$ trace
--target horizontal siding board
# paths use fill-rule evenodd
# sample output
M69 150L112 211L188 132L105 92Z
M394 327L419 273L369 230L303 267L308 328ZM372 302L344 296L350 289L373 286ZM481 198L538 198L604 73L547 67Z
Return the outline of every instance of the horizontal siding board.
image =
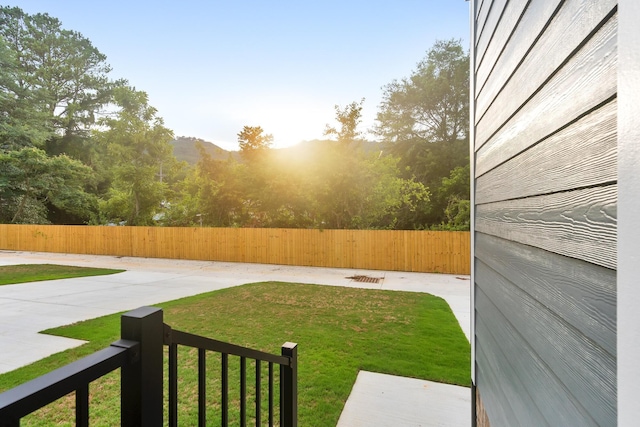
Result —
M480 6L477 17L476 26L478 36L482 32L487 18L491 10L493 1L485 0Z
M490 2L490 0L477 0L474 2L475 6L475 14L472 16L477 19L479 15L482 11L483 7L487 7Z
M567 0L552 19L549 25L512 76L508 80L496 96L488 92L478 97L476 111L476 120L486 122L482 125L487 127L486 134L491 134L498 128L538 90L551 75L557 71L572 54L607 17L616 6L616 0L602 0L595 2L580 0Z
M476 68L479 66L483 59L487 48L494 37L496 33L497 27L502 18L508 0L494 0L491 5L491 9L485 23L483 30L477 36L477 43L475 51L476 55Z
M512 356L508 357L502 352L501 347L479 317L477 326L478 334L481 338L476 342L476 356L482 362L481 371L488 373L487 378L491 378L494 382L493 389L498 385L502 395L501 401L495 403L506 405L516 414L506 425L514 425L514 421L521 420L526 420L526 424L543 427L549 424L540 411L531 395L529 385L523 382L517 370L513 368L510 360Z
M616 271L535 248L480 233L476 233L476 257L501 276L507 277L512 284L528 294L612 355L616 357Z
M530 348L566 388L558 396L571 394L599 425L615 425L616 417L616 358L552 313L547 308L480 261L476 260L476 274L491 286L483 286L479 283L482 291L494 304L522 338L523 342L517 344L516 348L523 349ZM481 316L488 312L489 307L483 307L479 305L478 310ZM495 324L506 324L504 319Z
M489 364L487 359L482 352L480 348L479 341L477 341L476 348L477 373L476 384L482 396L484 406L488 417L493 426L510 426L517 427L521 425L518 417L511 406L511 402L504 390L509 386L502 384L499 373L494 372Z
M476 295L476 305L478 312L476 319L477 330L476 345L493 350L495 344L494 358L501 354L506 355L503 363L512 365L513 372L517 373L521 382L526 385L529 391L528 396L512 395L508 396L507 401L522 400L531 397L550 425L557 426L595 426L599 424L591 417L588 410L572 395L570 391L550 369L549 365L543 361L531 346L504 316L500 309L502 300L493 301L481 290L477 290ZM478 386L481 391L484 402L485 388L481 388L482 368L487 364L483 361L478 361L479 375ZM486 288L494 284L484 282L482 288ZM526 422L526 417L523 413L523 422L527 425L536 425ZM489 405L485 402L485 408L490 411ZM499 425L511 425L510 421ZM502 383L497 387L503 387ZM496 402L497 406L502 403ZM513 406L514 402L508 405Z
M523 199L519 199L476 206L476 231L529 245L570 257L579 259L612 269L616 269L616 250L617 185L589 188Z
M511 1L506 3L502 16L495 29L493 37L487 45L481 48L482 57L476 49L476 60L475 67L476 71L483 70L482 80L478 82L476 93L480 92L483 86L486 82L486 78L491 72L500 54L507 44L515 31L522 16L524 11L530 2L530 1ZM480 38L480 42L485 41Z
M617 62L616 45L617 13L583 47L560 71L503 126L491 137L495 129L491 126L484 126L482 120L476 128L476 136L479 148L476 157L476 178L537 142L554 133L615 95L617 88Z
M541 33L553 15L562 0L542 1L513 1L509 2L510 13L504 23L504 27L500 28L498 36L494 38L485 55L485 59L477 70L476 77L476 99L486 97L489 104L504 84L514 72L530 48ZM510 21L516 16L519 9L521 11L515 29L510 32ZM475 122L481 117L476 110ZM526 3L526 9L522 14L522 7Z
M513 421L516 417L510 413L510 409L503 403L506 401L501 390L500 385L496 384L496 380L492 376L492 372L487 372L479 366L476 371L476 384L482 384L482 387L478 386L478 390L482 398L483 409L491 424L476 424L481 427L492 426L503 426L518 427L522 424Z
M569 190L574 188L598 185L615 181L617 177L617 99L585 116L578 121L476 179L476 200L479 204Z

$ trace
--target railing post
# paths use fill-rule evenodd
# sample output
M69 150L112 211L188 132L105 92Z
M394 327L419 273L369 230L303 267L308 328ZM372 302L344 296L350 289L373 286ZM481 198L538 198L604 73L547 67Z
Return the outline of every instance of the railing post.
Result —
M286 427L297 427L297 343L286 342L281 349L282 356L290 357L291 362L289 366L281 365L280 391L281 395L280 410L281 426Z
M128 340L140 342L138 360L134 363L126 365L121 369L121 426L158 426L163 424L163 313L161 309L153 307L142 307L121 315L121 338Z

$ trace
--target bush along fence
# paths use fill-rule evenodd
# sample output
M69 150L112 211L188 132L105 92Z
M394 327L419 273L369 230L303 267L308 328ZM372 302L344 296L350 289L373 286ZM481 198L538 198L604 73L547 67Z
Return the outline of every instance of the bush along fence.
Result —
M196 260L345 268L459 274L470 274L470 232L394 230L345 230L229 228L145 227L29 225L0 224L0 250L11 250Z
M179 345L198 349L198 426L207 426L207 403L212 403L207 396L206 365L206 353L216 353L221 359L222 370L218 373L221 378L220 398L216 401L220 408L220 419L208 422L227 426L229 422L229 356L240 358L240 413L239 425L247 426L247 402L253 400L255 407L254 416L256 425L262 425L262 419L272 426L297 427L297 344L287 342L282 346L281 355L271 354L175 330L163 323L163 313L161 309L150 307L142 307L121 316L121 339L105 349L0 394L0 427L18 427L23 417L74 391L76 406L75 413L77 426L89 426L89 383L121 367L121 415L120 426L159 426L164 424L164 345L169 347L168 368L168 426L178 426L178 365L177 349ZM252 360L256 370L254 395L248 397L246 379L247 359ZM268 368L267 385L262 384L260 369L263 364ZM266 409L261 406L263 388L267 402ZM275 377L278 377L279 390L274 392ZM277 394L278 404L274 406L274 394Z

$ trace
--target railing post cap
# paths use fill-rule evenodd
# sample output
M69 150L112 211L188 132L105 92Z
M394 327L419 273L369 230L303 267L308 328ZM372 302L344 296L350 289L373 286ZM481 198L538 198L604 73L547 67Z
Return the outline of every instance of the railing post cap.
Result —
M292 349L296 347L297 347L297 343L289 342L285 342L282 346L282 348Z
M143 306L130 311L123 314L122 317L139 318L143 318L163 310L160 308L148 306Z

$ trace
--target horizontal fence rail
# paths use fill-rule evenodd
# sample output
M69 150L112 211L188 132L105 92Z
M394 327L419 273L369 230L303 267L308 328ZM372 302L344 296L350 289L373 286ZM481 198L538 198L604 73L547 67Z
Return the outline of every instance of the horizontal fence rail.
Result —
M0 394L0 427L19 427L21 418L37 410L74 391L76 395L76 426L89 426L89 384L95 380L113 371L137 360L139 343L120 339L109 347L19 386Z
M10 250L195 260L344 268L418 272L430 272L456 274L470 274L470 232L395 230L328 230L304 229L236 228L78 226L0 224L0 250Z
M267 363L268 368L267 387L267 418L269 426L274 426L275 415L274 406L274 364L279 366L280 377L279 414L279 426L292 427L297 425L297 343L285 343L282 347L282 355L277 355L268 353L176 330L164 324L164 344L169 347L169 426L178 426L178 345L198 349L198 426L206 426L207 392L206 382L207 352L220 353L220 425L225 427L229 425L229 356L239 357L240 382L239 404L240 408L239 425L243 427L247 426L247 359L253 360L255 372L255 387L253 397L255 405L255 426L262 426L262 362Z

